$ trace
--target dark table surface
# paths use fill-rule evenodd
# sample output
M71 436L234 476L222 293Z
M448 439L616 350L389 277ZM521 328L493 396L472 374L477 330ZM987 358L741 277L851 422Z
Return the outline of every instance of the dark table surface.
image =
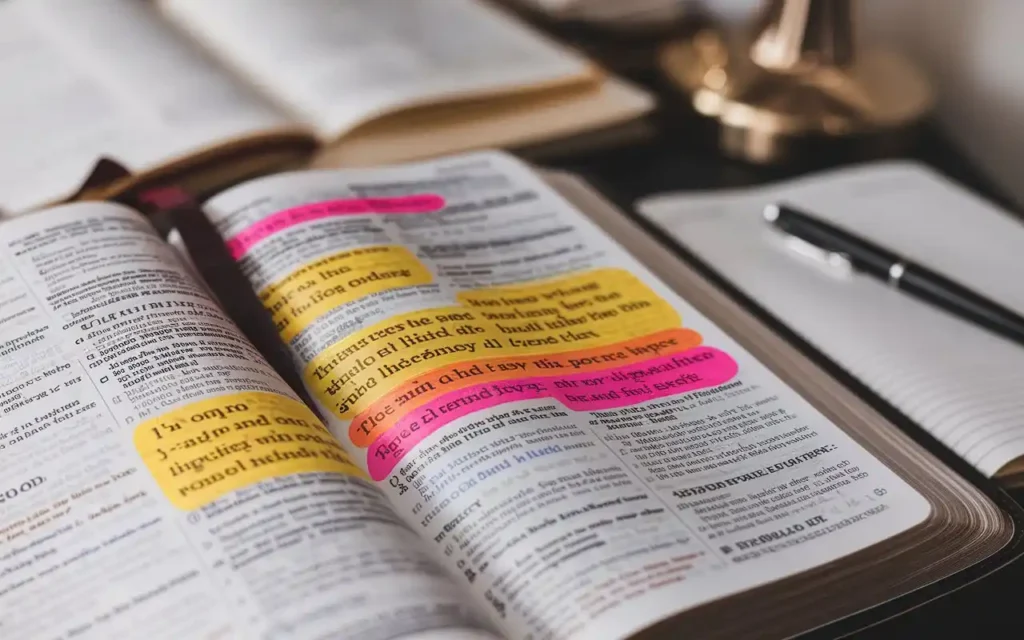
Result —
M660 105L652 120L656 134L644 141L576 155L556 156L546 155L536 160L542 165L580 173L626 210L639 197L664 191L703 190L749 186L793 177L811 172L876 159L859 152L826 148L802 162L776 167L757 166L722 156L716 145L717 130L714 124L692 115L679 93L654 70L637 66L616 68L614 53L601 61L657 94ZM969 637L974 638L1003 633L1016 638L1024 634L1012 626L1019 615L1018 593L1024 600L1024 559L911 612L855 635L859 638ZM906 148L886 156L923 162L977 193L1013 211L1011 201L950 139L944 130L933 121L925 121ZM603 50L590 39L586 43L590 53L600 58ZM1024 505L1024 490L1008 492L1019 503ZM885 413L895 417L895 410L889 406ZM566 33L554 32L563 39Z

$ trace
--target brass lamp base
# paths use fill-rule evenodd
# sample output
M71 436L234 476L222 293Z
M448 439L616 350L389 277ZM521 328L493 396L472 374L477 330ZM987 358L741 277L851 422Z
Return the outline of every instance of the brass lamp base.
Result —
M735 38L730 42L721 30L707 27L692 36L669 44L660 52L660 64L665 74L686 94L693 108L700 114L717 120L721 127L719 143L724 154L762 164L791 160L811 144L870 139L893 149L931 109L935 98L929 82L909 61L895 53L877 49L860 50L848 65L814 64L798 69L771 70L755 63L751 56L752 39Z

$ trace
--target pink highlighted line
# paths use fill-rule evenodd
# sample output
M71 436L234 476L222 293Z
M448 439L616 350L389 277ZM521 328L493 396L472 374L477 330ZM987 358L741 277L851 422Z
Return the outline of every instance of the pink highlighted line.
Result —
M483 383L456 390L441 396L411 411L373 442L367 453L368 469L373 480L383 480L412 449L429 436L453 421L475 412L505 403L542 398L554 398L574 411L597 411L638 404L659 398L723 384L733 378L739 370L734 359L723 351L711 347L701 346L678 354L661 357L613 369L556 377L531 377Z
M445 207L445 200L440 196L432 193L397 197L340 199L303 205L280 211L257 222L226 241L229 252L237 261L255 244L276 233L295 225L330 217L376 213L381 214L409 214L435 212Z

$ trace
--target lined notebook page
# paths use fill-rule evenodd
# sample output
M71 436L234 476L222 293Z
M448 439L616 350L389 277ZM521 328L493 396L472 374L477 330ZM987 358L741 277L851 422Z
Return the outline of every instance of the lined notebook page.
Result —
M667 194L643 200L637 209L729 281L854 376L989 477L1024 453L1024 348L861 275L844 275L796 255L760 216L764 205L782 199L903 254L909 259L946 274L1024 315L1024 224L927 169L911 163L877 163L763 187L706 194Z

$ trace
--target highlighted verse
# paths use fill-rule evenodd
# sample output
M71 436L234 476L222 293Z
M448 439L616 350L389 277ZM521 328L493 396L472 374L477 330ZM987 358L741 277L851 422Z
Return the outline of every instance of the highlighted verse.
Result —
M693 330L678 328L664 331L605 347L541 356L527 356L484 359L443 366L410 380L381 397L353 419L349 428L350 439L356 446L365 448L410 410L454 390L490 381L506 381L519 378L541 376L547 377L601 370L685 351L701 344L701 335Z
M236 260L245 255L255 244L272 235L295 225L335 216L367 214L375 213L384 214L426 213L440 210L446 205L442 196L431 194L396 197L340 199L298 206L281 211L262 219L226 241L227 249Z
M374 442L367 454L367 465L372 478L379 481L385 478L411 449L432 434L453 421L475 412L505 403L542 398L554 398L570 409L578 411L599 411L645 402L667 396L719 385L731 380L738 371L738 365L728 354L712 347L698 347L682 353L661 357L596 373L584 373L553 378L547 377L524 378L512 381L482 383L445 394L408 413Z
M607 346L679 327L681 320L675 309L629 272L619 269L601 269L541 283L460 293L458 298L462 306L421 311L400 315L345 338L322 352L308 364L304 379L319 400L342 419L352 419L381 397L410 380L441 367L497 357L546 356Z
M430 271L406 247L385 245L355 249L334 254L305 265L285 278L264 289L260 294L261 301L270 313L280 335L288 342L319 317L334 308L365 296L396 288L429 283L433 280Z
M179 508L189 510L203 506L229 492L268 478L304 472L327 472L362 475L316 416L303 404L281 395L262 392L247 392L228 395L192 403L140 424L134 434L135 445L150 471L170 501Z

